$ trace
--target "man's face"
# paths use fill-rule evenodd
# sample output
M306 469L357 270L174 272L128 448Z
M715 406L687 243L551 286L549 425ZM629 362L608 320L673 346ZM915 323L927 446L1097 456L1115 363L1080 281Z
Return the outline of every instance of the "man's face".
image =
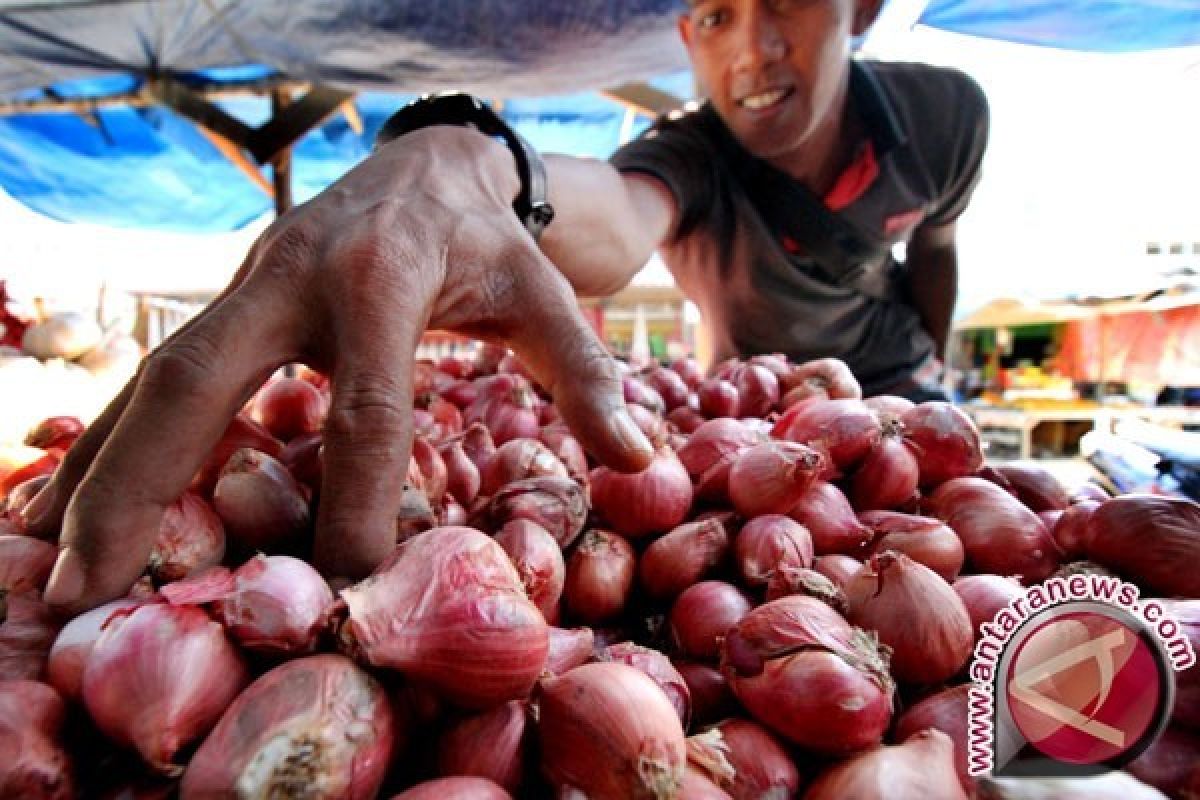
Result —
M861 0L691 0L688 12L680 19L679 28L697 76L718 113L747 149L763 159L781 158L804 144L815 130L843 112L839 102L847 74L851 34L862 33L872 20L875 4Z

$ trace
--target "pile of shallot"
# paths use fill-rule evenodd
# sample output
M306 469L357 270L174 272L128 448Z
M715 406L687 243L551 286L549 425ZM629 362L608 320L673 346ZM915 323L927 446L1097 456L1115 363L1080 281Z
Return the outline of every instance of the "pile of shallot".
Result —
M968 798L1000 790L971 779L966 770L967 670L981 626L1028 586L1063 570L1109 570L1167 603L1197 648L1200 637L1200 506L1159 496L1110 497L1096 486L1064 487L1048 472L1032 466L986 465L978 431L963 411L946 403L863 396L847 366L830 358L798 365L770 355L722 363L706 376L691 359L624 374L625 397L635 421L656 447L652 464L632 476L597 465L567 428L543 389L513 355L485 345L477 359L418 363L414 404L415 435L393 553L367 580L335 591L310 563L323 473L322 426L329 403L328 381L310 370L271 380L231 423L190 486L165 513L143 577L128 596L65 621L55 618L40 598L58 547L28 535L24 511L82 428L74 419L50 418L29 434L30 462L0 475L0 797L124 797L501 798L704 799ZM1171 727L1129 770L1124 796L1200 796L1200 665L1180 675Z

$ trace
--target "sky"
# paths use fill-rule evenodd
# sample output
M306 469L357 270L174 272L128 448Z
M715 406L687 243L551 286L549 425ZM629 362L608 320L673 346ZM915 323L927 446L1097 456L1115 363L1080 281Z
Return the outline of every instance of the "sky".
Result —
M1118 294L1162 282L1158 272L1180 260L1145 257L1147 241L1200 243L1200 54L1200 48L1118 56L1084 54L982 40L913 26L923 0L892 0L866 41L865 55L886 59L917 60L959 67L976 78L990 98L992 127L983 180L959 226L961 315L998 296L1053 298L1074 294ZM66 306L89 303L102 279L118 288L165 291L216 288L225 284L265 222L232 234L193 236L63 224L34 214L0 192L0 278L8 278L16 293L52 293ZM1200 269L1200 256L1189 256L1191 264Z

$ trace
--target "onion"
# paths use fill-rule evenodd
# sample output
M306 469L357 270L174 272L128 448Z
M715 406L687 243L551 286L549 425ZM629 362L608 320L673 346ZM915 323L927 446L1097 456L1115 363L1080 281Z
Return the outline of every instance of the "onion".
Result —
M213 491L213 507L223 523L229 541L242 550L274 552L295 548L309 528L310 514L307 492L279 461L269 455L253 449L244 448L235 452L223 469Z
M666 412L687 405L690 390L688 384L678 372L662 367L654 367L645 374L644 381L648 386L656 391L662 399Z
M499 528L514 520L526 520L537 524L548 532L561 548L569 547L583 530L588 511L586 491L579 483L568 478L553 476L543 476L513 482L498 491L488 504L488 515L493 525Z
M757 364L742 364L733 372L732 380L738 392L738 410L736 416L761 418L768 416L780 399L780 390L779 381L775 374L765 367Z
M624 375L623 380L623 388L624 396L627 406L638 405L656 415L660 415L665 412L665 404L663 399L657 391L633 375Z
M708 470L728 457L736 455L747 448L762 441L763 437L739 420L728 418L719 418L706 421L689 436L687 444L678 451L678 458L693 480L699 480Z
M878 417L858 399L843 398L793 406L777 422L772 432L776 437L808 445L825 455L828 459L827 468L833 471L848 471L864 459L881 437L881 426Z
M520 578L503 548L484 534L474 529L447 527L421 533L401 545L367 580L340 592L347 616L338 633L345 650L372 666L397 669L416 682L430 685L447 699L466 708L482 708L527 696L545 664L548 647L546 624L541 612L527 599Z
M328 408L328 400L320 390L309 382L297 378L281 377L271 382L259 391L255 400L255 410L257 419L274 437L285 442L302 435L320 431Z
M953 744L945 734L936 730L928 730L913 736L900 745L879 747L860 754L833 766L820 775L805 793L805 800L881 800L885 798L936 798L940 800L967 800L968 795L964 792L955 773Z
M717 378L710 378L703 381L696 390L700 413L710 419L726 417L736 417L740 408L740 404L737 387L728 380Z
M981 636L980 625L993 621L1000 610L1025 593L1017 579L990 574L961 576L954 581L952 587L964 603L971 621L971 627L976 639Z
M714 666L698 662L677 660L672 662L687 686L692 703L692 721L697 724L711 723L733 715L738 712L738 704L724 675Z
M593 631L587 627L567 629L550 626L548 630L549 645L545 670L554 675L560 675L588 661L592 658L595 641Z
M557 618L559 601L564 587L566 567L561 549L555 539L541 525L522 519L514 519L504 525L494 538L509 556L516 568L528 597L549 622Z
M1057 547L1042 522L1035 514L998 486L980 478L964 477L951 480L941 485L929 498L929 506L934 515L951 527L962 539L969 563L974 571L1004 575L1019 575L1028 586L1050 576L1058 565L1059 555Z
M677 797L681 800L732 800L731 796L714 783L689 761L685 766Z
M1170 797L1188 800L1200 796L1200 734L1175 727L1167 727L1148 749L1127 765L1128 772L1145 783L1158 789Z
M582 446L565 425L561 424L554 424L543 427L539 435L540 439L565 466L569 477L584 486L588 484L590 470L586 454Z
M492 496L509 484L524 479L541 476L550 476L567 477L566 467L547 447L535 438L514 438L501 445L495 452L481 472L480 494L484 496Z
M962 568L965 557L962 541L954 531L936 519L887 511L869 511L860 514L859 519L874 532L875 538L871 546L870 553L875 554L890 550L904 553L915 561L928 567L949 583L953 581Z
M847 585L845 589L850 611L847 619L854 624L877 632L881 641L892 649L891 672L901 682L920 685L930 685L946 680L958 672L969 661L973 646L971 621L963 602L948 584L932 570L901 553L886 551L872 557Z
M57 635L49 652L45 673L47 682L58 690L67 700L76 701L81 699L83 675L89 655L105 624L115 613L141 605L143 601L131 599L121 599L103 605L78 615L67 623Z
M785 566L771 574L764 600L769 601L792 595L803 595L813 597L820 600L843 615L849 610L844 592L827 577L813 569Z
M752 607L751 601L740 589L728 583L710 580L697 583L681 593L672 606L669 616L670 634L679 651L691 658L702 660L716 660L720 655L722 638Z
M34 460L6 473L3 470L4 465L0 463L0 499L4 499L6 505L8 505L8 497L11 492L21 485L41 476L49 476L55 471L61 459L59 451L50 451ZM30 448L29 452L37 454L37 450Z
M659 449L648 467L637 474L622 474L601 466L591 474L591 498L593 507L617 532L629 537L639 537L669 531L683 522L692 504L692 484L687 472L671 449L663 447Z
M751 611L724 637L721 665L738 700L757 720L797 745L830 755L843 755L879 743L891 720L893 684L888 672L886 653L879 649L873 635L851 626L843 617L820 601L810 597L792 596L768 602Z
M424 481L426 494L431 505L440 505L441 500L447 489L449 476L447 466L441 455L428 440L420 436L415 436L412 442L411 457L417 462Z
M238 414L230 422L221 438L211 451L207 460L194 478L190 488L207 498L211 496L222 470L236 451L245 448L250 448L266 454L274 458L281 458L283 454L283 445L262 426L244 414Z
M890 417L883 423L881 437L868 453L852 478L850 497L855 508L861 511L897 508L910 499L917 492L919 471L916 458L903 440L903 425L895 417Z
M436 445L462 432L464 424L462 413L457 405L436 394L428 396L425 408L414 408L414 434L428 439ZM428 417L428 421L423 424L418 424L417 419L418 412Z
M517 793L523 780L525 753L525 735L528 719L527 704L523 701L511 701L495 708L457 720L446 727L441 736L437 750L437 771L441 776L472 776L490 779L510 792Z
M814 561L814 570L828 578L837 587L843 590L848 582L863 566L862 562L852 557L841 554L829 554L816 557Z
M314 496L319 495L323 478L323 436L320 432L297 437L289 442L282 453L280 460L297 480L306 486Z
M153 550L149 558L148 569L154 580L160 584L177 581L220 564L225 552L225 531L220 517L201 496L191 491L184 491L177 500L165 508Z
M1065 559L1081 558L1085 553L1088 522L1100 503L1093 500L1082 500L1071 505L1063 511L1051 529L1051 535Z
M968 772L968 755L969 685L964 684L946 689L926 697L903 713L897 721L894 734L896 741L902 742L928 729L939 730L950 738L954 748L954 764L961 785L968 794L972 793L975 782Z
M67 712L63 699L49 686L30 680L0 680L0 797L36 800L70 800L77 795L69 758L60 743Z
M1127 495L1107 500L1095 510L1088 521L1085 547L1089 559L1131 578L1151 591L1165 595L1200 598L1200 570L1180 567L1200 563L1200 505L1188 500L1151 495Z
M679 374L690 389L695 390L704 379L704 373L697 360L693 358L682 358L670 363L669 368Z
M621 642L609 646L599 653L598 661L605 661L622 663L635 668L647 675L656 683L667 697L679 717L684 730L688 726L691 716L691 699L689 686L667 657L659 651L630 642Z
M627 411L638 427L653 446L658 447L665 443L670 432L663 417L641 405L631 403L627 405Z
M983 464L982 447L978 431L969 417L953 405L939 401L929 401L916 406L901 417L905 430L906 440L916 455L920 473L920 486L935 487L951 479L973 475Z
M577 668L560 677L544 679L539 699L540 715L539 727L543 774L554 788L575 788L594 800L663 800L677 796L686 758L684 733L676 712L657 684L635 668L619 663L590 663Z
M914 408L915 404L906 398L893 395L878 395L863 399L863 403L870 409L880 415L888 414L899 417Z
M511 800L512 796L503 788L487 778L464 776L452 776L422 782L392 797L391 800Z
M1053 474L1041 467L1029 464L1000 464L994 468L1006 479L1020 501L1035 512L1062 510L1066 509L1070 503L1066 490Z
M24 446L48 450L55 449L65 452L83 432L85 427L77 417L71 416L52 416L42 420L27 432L23 441Z
M524 379L510 383L514 388L505 389L501 388L497 391L481 390L478 399L465 411L464 420L468 425L479 421L486 426L497 446L516 439L536 439L539 430L538 405L537 398ZM504 383L498 383L497 387L502 387Z
M8 492L7 497L0 494L0 535L27 535L28 529L25 514L26 508L51 479L51 474L36 475L16 485Z
M1086 500L1091 500L1100 503L1110 499L1110 495L1102 488L1096 484L1091 482L1087 482L1075 488L1070 497L1071 503L1077 503Z
M316 649L319 635L325 627L334 601L333 594L325 580L306 562L284 555L266 556L258 555L245 563L233 573L234 589L214 604L214 614L234 639L250 651L272 654L308 654Z
M873 536L871 530L860 522L844 494L835 485L822 481L816 481L786 513L808 530L812 540L815 554L819 556L835 553L849 555L863 553Z
M665 418L668 423L682 433L688 435L692 434L708 421L699 411L689 406L681 406L669 411Z
M587 531L568 560L564 596L567 608L574 617L585 623L593 624L612 619L624 610L632 590L637 561L637 556L628 541L613 533L601 530Z
M18 593L35 589L39 591L43 589L58 556L58 549L50 543L22 535L8 535L0 534L0 602L8 593Z
M477 423L469 426L462 435L461 440L464 451L480 472L481 476L495 454L496 447L491 434L482 424Z
M753 589L765 587L773 574L784 567L803 568L811 566L813 559L813 546L811 537L804 527L788 517L776 514L769 514L753 518L743 526L735 541L735 559L738 573L746 587Z
M799 771L780 742L765 728L747 719L727 719L707 731L689 737L687 744L688 760L736 800L754 800L773 797L788 798L795 796L801 783Z
M813 484L824 463L823 457L815 450L805 445L792 442L770 441L746 449L738 455L731 468L729 479L729 495L738 512L748 518L766 514L785 514L796 505Z
M1176 674L1176 697L1173 712L1174 721L1200 731L1200 660L1196 664L1185 670ZM1168 613L1181 625L1183 634L1191 644L1193 651L1200 658L1200 599L1164 601Z
M44 673L49 652L58 634L60 626L51 610L42 600L40 592L31 590L0 599L0 681L12 679L39 680Z
M468 458L460 440L453 440L441 446L440 450L447 472L447 490L463 507L468 506L474 501L480 490L481 478L479 471L474 462Z
M723 523L717 517L685 523L652 542L641 555L638 566L640 583L649 598L660 600L672 599L685 589L706 577L722 564L729 550L729 538Z
M862 397L861 388L847 365L838 358L821 358L792 367L788 375L782 382L783 387L790 392L802 387L807 391L823 398L844 398L857 399Z
M181 784L181 800L216 797L282 797L299 795L367 800L376 797L389 766L397 734L390 704L381 686L369 675L342 656L326 654L293 659L262 675L231 703L191 761Z
M172 762L179 751L205 735L248 682L249 675L243 660L217 623L197 607L148 604L111 616L89 654L83 675L82 696L89 714L103 733L118 743L135 749L149 765L166 774L177 775L182 770Z

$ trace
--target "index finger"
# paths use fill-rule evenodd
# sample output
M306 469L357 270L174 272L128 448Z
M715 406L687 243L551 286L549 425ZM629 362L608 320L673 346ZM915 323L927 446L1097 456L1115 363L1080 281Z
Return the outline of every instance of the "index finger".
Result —
M290 360L295 347L281 298L257 298L253 292L236 292L202 315L188 332L148 357L126 408L99 451L67 507L60 544L62 548L45 593L47 603L73 614L123 594L142 572L153 547L165 507L180 495L249 394L279 365Z

